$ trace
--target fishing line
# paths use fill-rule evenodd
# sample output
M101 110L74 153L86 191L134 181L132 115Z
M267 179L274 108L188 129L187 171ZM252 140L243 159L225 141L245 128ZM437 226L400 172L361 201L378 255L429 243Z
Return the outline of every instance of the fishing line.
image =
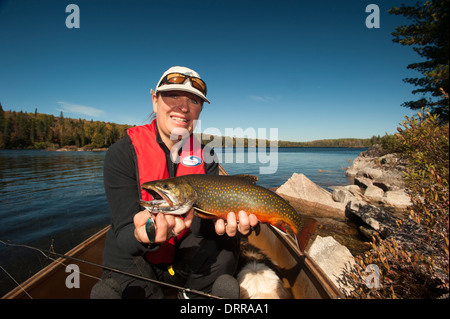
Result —
M31 299L33 299L28 293L15 279L9 272L0 265L0 268L9 276L22 291Z
M300 250L299 242L297 237L290 234L270 224L269 225L270 227L277 231L281 234L286 237L288 237L295 243L296 247Z
M180 290L190 293L210 298L217 299L224 299L224 298L193 289L182 287L168 283L130 273L113 268L103 265L101 265L74 257L50 251L51 250L42 249L34 247L29 245L7 241L0 240L0 242L6 246L19 247L31 249L40 252L47 257L49 257L44 254L51 254L61 258L69 259L84 263L90 265L101 268L138 279L150 282L156 284Z

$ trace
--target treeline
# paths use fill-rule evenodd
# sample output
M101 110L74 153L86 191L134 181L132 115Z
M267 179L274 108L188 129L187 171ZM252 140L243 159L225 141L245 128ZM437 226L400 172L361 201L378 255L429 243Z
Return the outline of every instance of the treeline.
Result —
M372 138L366 139L349 138L317 140L308 142L303 142L283 141L281 140L277 141L277 146L280 147L356 147L369 147L375 144L379 144L385 137L373 136ZM220 136L202 135L198 134L197 136L203 144L208 144L213 147L253 147L270 147L270 140L263 140Z
M283 141L279 141L278 147L356 147L367 147L371 146L375 144L379 144L383 138L379 136L373 136L372 138L366 139L349 138L331 139L316 140L308 142L299 142Z
M0 149L55 149L64 147L68 147L88 149L108 147L119 140L124 136L124 131L131 125L122 125L98 121L79 119L65 118L62 111L59 117L53 115L38 113L36 108L34 113L19 112L13 111L4 111L0 103Z
M36 109L34 113L28 113L21 111L4 111L0 102L0 149L40 149L79 148L85 149L100 148L106 148L124 137L125 130L132 126L92 120L65 118L62 111L59 116L40 113ZM368 147L374 144L379 144L387 137L374 136L369 139L346 138L318 140L307 142L277 141L277 147ZM201 134L197 135L203 144L208 144L213 147L270 147L270 141L245 138L218 136Z

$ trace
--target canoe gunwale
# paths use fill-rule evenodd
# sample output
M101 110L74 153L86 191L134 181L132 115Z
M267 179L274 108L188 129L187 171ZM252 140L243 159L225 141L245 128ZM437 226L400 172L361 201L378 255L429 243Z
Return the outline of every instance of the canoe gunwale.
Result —
M83 262L77 262L70 258L59 257L48 265L23 282L20 286L16 287L1 297L1 299L28 299L30 298L27 293L31 295L32 298L35 298L33 292L36 288L39 292L38 295L41 295L39 287L44 285L50 281L55 273L65 272L65 265L70 264L75 264L82 268ZM110 229L110 225L108 225L66 253L65 255L81 259L84 254L89 253L92 248L98 245L105 240L106 232ZM91 277L89 281L96 281L92 277L100 278L101 268L99 268L93 272L95 273L85 274L87 273L81 270L79 275ZM54 296L50 296L47 298L62 298L56 294ZM69 295L67 298L71 298ZM90 268L95 268L91 266Z

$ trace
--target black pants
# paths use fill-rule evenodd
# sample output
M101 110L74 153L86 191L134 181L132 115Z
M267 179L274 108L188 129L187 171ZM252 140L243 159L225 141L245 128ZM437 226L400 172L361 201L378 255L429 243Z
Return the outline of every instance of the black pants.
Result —
M218 236L214 231L212 221L194 218L190 234L180 242L177 248L173 265L174 275L170 274L166 265L151 265L142 257L134 257L136 266L127 271L146 277L192 289L210 293L215 280L222 274L234 275L237 267L239 252L239 239L235 237L231 238L226 235ZM119 298L164 298L163 286L110 271L103 271L102 277L103 283L112 282L114 287L110 285L104 285L99 290L105 290L104 294L98 292L95 297L100 298L109 298L111 294ZM198 298L196 294L187 294L189 298Z

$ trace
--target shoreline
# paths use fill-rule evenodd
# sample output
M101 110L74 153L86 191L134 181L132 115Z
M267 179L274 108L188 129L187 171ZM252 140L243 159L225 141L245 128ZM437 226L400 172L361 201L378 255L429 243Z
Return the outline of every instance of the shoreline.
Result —
M74 147L61 147L63 148L53 149L44 149L47 151L67 152L75 151L79 152L88 151L99 152L106 151L109 149L107 148L80 148Z
M0 149L1 150L34 150L55 151L107 151L110 147L93 148L87 147L66 146L59 148L4 148ZM300 149L313 149L317 148L344 149L348 148L353 149L370 149L366 146L277 146L277 149L287 149L291 148ZM246 146L242 147L232 146L233 149L245 149L243 150L252 149L258 149L261 148L257 146L255 147L248 147ZM230 148L231 147L214 147L214 149ZM263 148L271 148L269 147L260 147Z

